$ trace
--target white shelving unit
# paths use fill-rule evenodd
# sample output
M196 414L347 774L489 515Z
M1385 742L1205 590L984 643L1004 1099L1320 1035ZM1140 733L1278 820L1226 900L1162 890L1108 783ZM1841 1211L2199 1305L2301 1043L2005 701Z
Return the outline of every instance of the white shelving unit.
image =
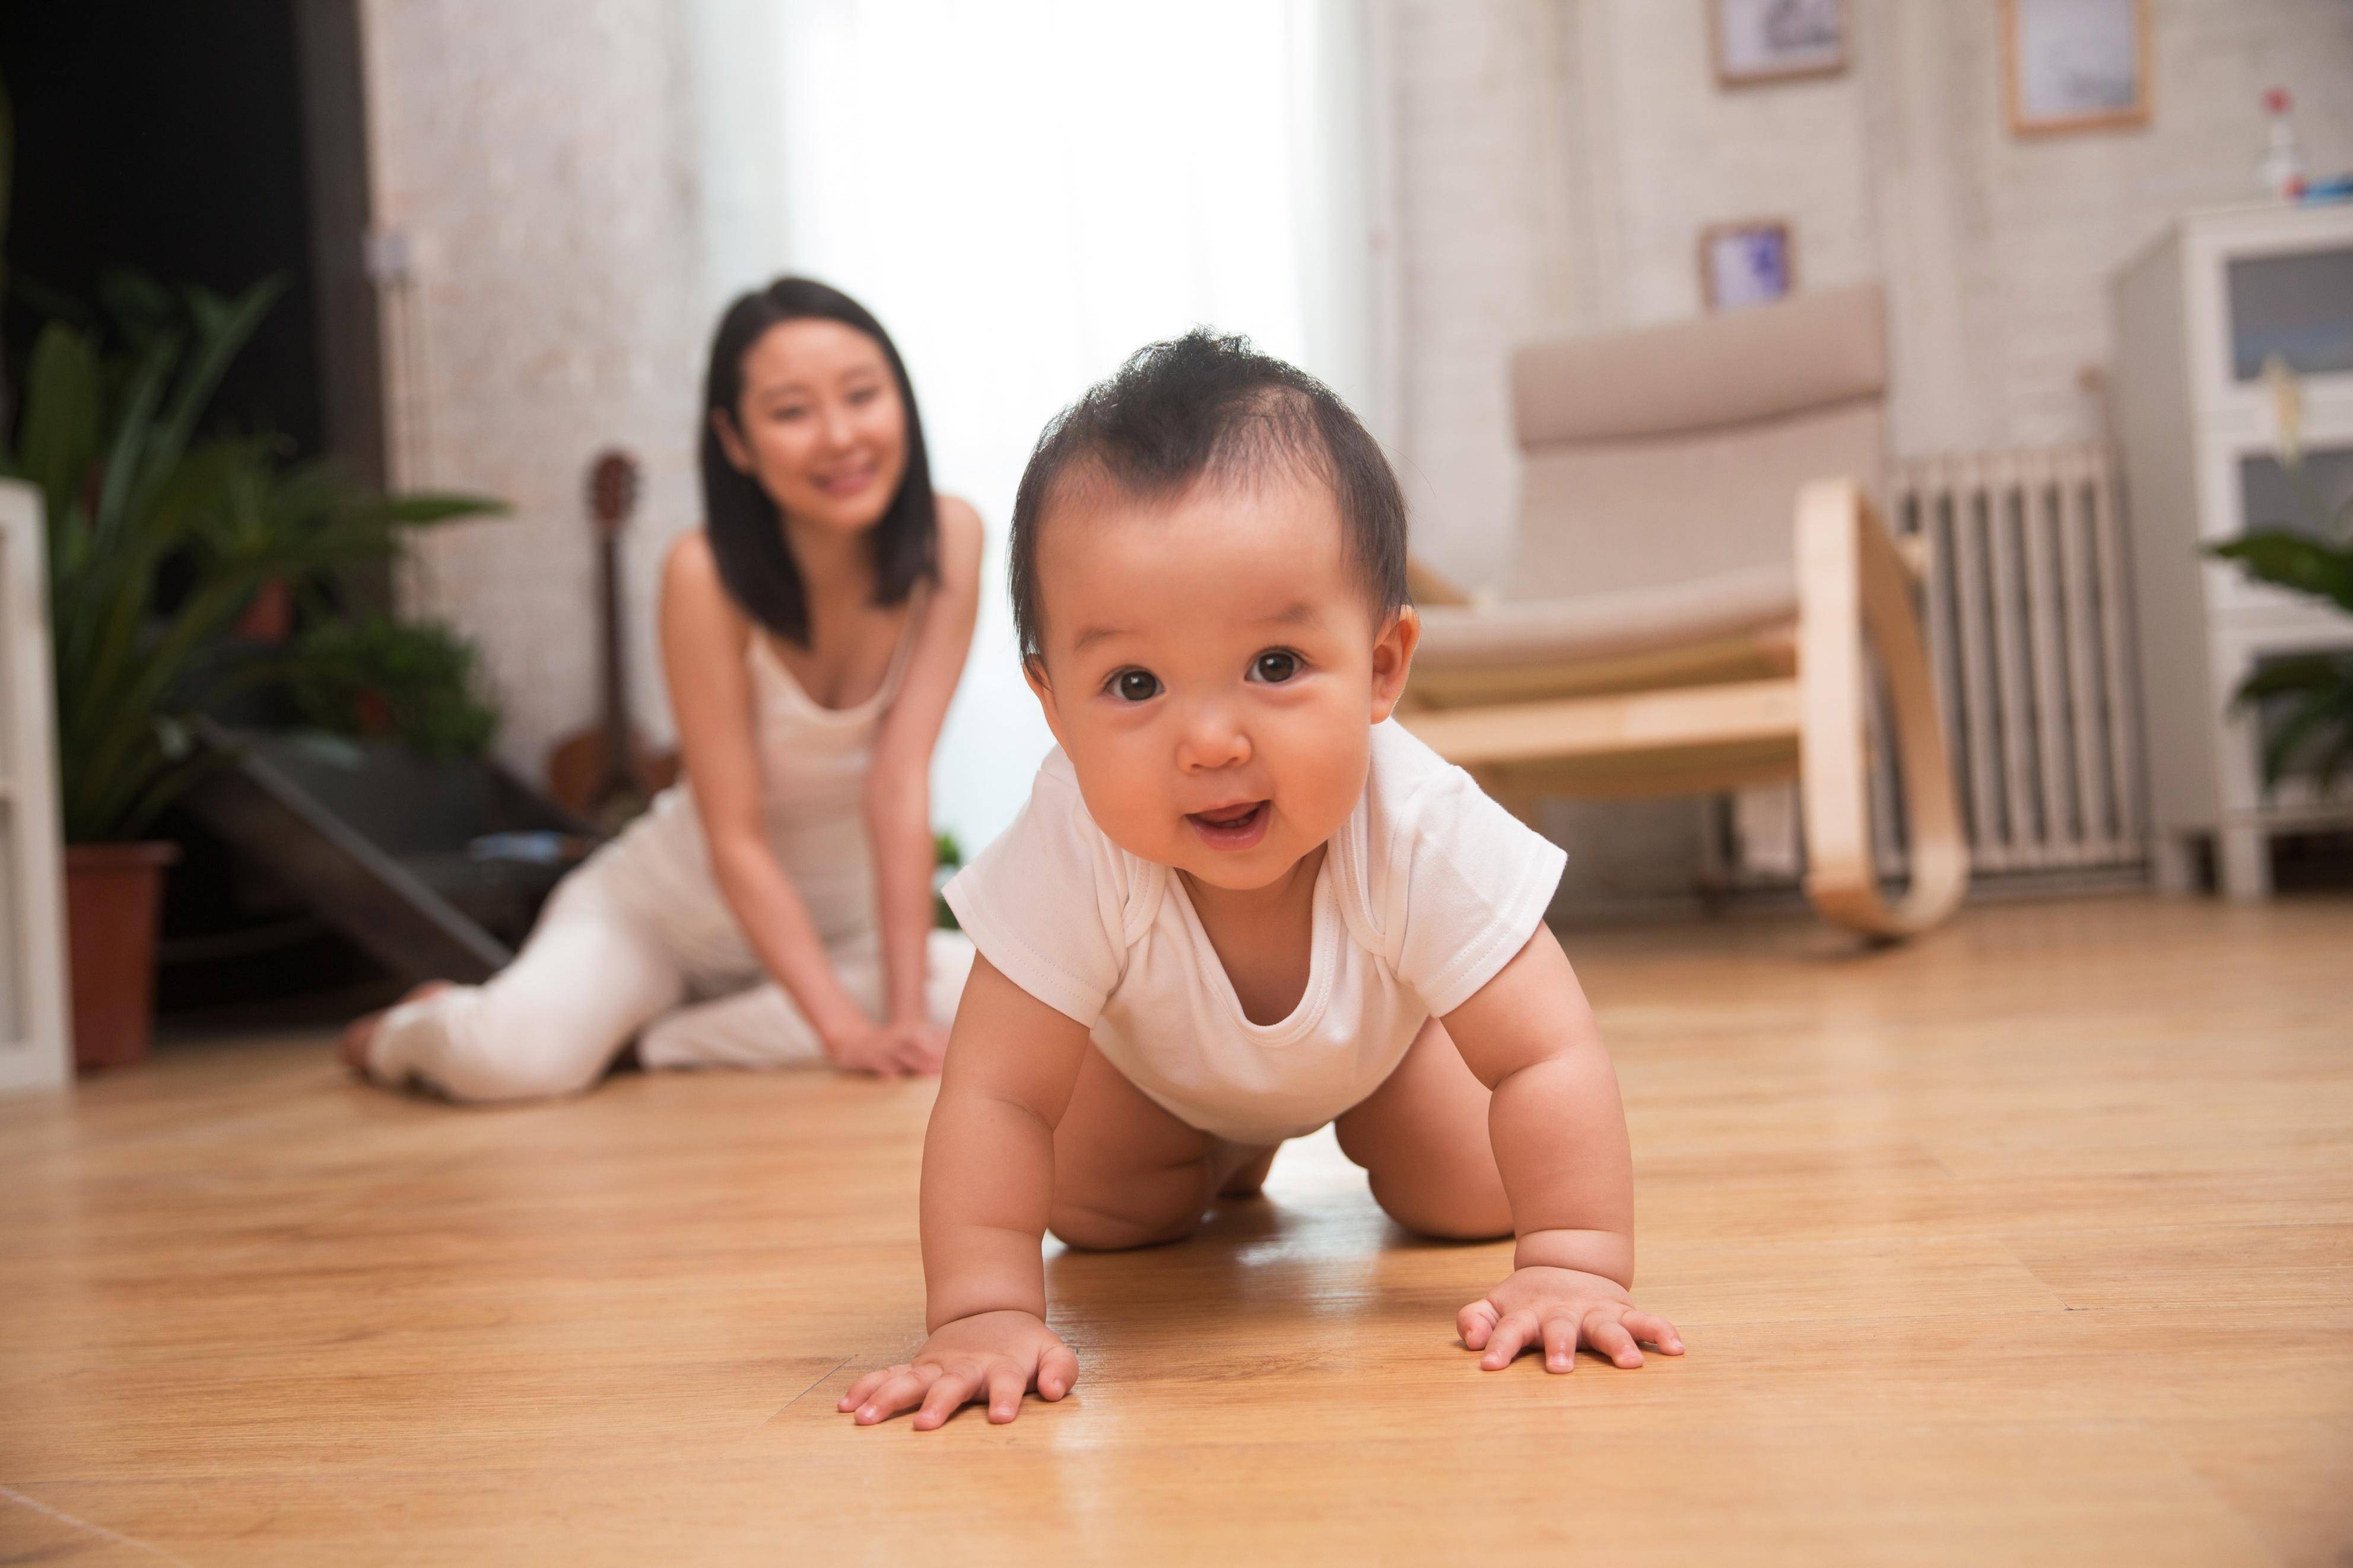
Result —
M2260 526L2303 525L2276 458L2282 430L2262 365L2277 353L2297 375L2303 399L2303 468L2332 507L2353 493L2353 205L2278 205L2204 212L2184 217L2114 279L2117 417L2126 467L2156 868L2161 886L2189 887L2202 843L2213 844L2221 887L2233 898L2263 898L2270 891L2270 837L2294 827L2353 822L2353 788L2341 786L2327 798L2292 780L2269 796L2262 790L2257 721L2229 701L2242 678L2265 658L2353 645L2353 620L2320 603L2246 583L2236 565L2205 559L2200 548Z
M68 1086L71 1078L55 759L43 511L37 491L22 482L0 479L0 1092Z

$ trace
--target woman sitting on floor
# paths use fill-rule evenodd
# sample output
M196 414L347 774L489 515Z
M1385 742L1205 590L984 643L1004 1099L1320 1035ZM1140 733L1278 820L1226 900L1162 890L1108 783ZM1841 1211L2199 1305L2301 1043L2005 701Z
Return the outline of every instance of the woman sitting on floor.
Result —
M934 850L928 785L931 753L968 649L976 607L982 527L972 507L932 490L920 418L902 361L881 326L859 304L824 284L789 277L736 300L719 322L709 362L701 458L705 524L670 550L660 591L660 641L685 773L644 816L562 882L513 963L480 987L428 983L345 1032L343 1059L383 1085L417 1082L462 1100L570 1094L596 1082L634 1037L646 1068L813 1064L885 1075L935 1072L973 952L961 935L932 930Z

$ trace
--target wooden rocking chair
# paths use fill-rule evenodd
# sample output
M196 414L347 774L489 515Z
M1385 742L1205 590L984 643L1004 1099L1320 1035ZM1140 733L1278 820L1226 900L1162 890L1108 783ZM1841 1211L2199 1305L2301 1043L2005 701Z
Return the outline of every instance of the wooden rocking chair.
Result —
M1658 329L1525 346L1512 363L1515 433L1525 460L1518 558L1503 596L1477 601L1417 563L1412 581L1425 631L1399 721L1518 808L1548 795L1601 796L1714 792L1797 777L1810 900L1828 920L1878 940L1906 937L1943 921L1965 894L1969 868L1915 598L1918 563L1883 524L1868 495L1883 461L1885 367L1881 291L1868 285ZM1892 901L1883 892L1871 830L1868 647L1889 700L1909 858L1909 889Z

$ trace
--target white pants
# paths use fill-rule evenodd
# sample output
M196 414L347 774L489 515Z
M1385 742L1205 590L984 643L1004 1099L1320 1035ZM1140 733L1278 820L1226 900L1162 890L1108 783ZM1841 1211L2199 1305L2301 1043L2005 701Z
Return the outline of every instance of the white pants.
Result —
M600 856L560 884L522 951L509 966L481 986L457 986L390 1010L367 1052L371 1075L388 1084L417 1079L456 1100L501 1100L574 1093L596 1081L634 1036L647 1068L702 1067L771 1068L820 1064L825 1059L816 1031L777 984L763 980L741 943L695 943L666 912L628 896L625 882ZM926 971L926 1010L943 1026L952 1021L975 952L960 932L931 931ZM828 948L838 977L853 998L879 1016L885 985L878 933L869 928Z

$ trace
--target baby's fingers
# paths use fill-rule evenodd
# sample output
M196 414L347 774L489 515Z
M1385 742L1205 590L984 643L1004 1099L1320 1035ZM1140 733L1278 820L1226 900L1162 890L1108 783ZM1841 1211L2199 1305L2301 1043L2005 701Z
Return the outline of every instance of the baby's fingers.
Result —
M1621 1321L1637 1340L1652 1344L1665 1354L1681 1355L1684 1349L1679 1334L1671 1322L1655 1315L1640 1311L1628 1311L1622 1315Z
M1607 1356L1618 1366L1630 1370L1643 1364L1641 1354L1632 1337L1620 1321L1619 1310L1614 1308L1598 1308L1587 1312L1583 1323L1586 1341L1596 1352Z
M1523 1310L1505 1314L1496 1323L1481 1363L1483 1370L1499 1370L1509 1365L1522 1349L1537 1340L1539 1333L1537 1320L1533 1312Z
M993 1424L1007 1424L1017 1418L1028 1384L1019 1368L1010 1362L999 1359L990 1369L986 1379L988 1420Z
M895 1375L908 1370L906 1363L869 1372L856 1380L838 1403L838 1410L846 1413L855 1409L865 1402L871 1394Z
M910 1368L898 1371L858 1405L854 1419L860 1425L876 1424L901 1411L914 1405L940 1373L937 1368Z
M1467 1348L1475 1352L1484 1348L1501 1315L1490 1300L1483 1298L1462 1308L1458 1315L1458 1331Z
M1079 1368L1076 1356L1067 1346L1057 1342L1042 1354L1035 1382L1041 1398L1049 1402L1057 1401L1069 1392L1077 1380Z
M1546 1318L1542 1326L1545 1363L1547 1371L1562 1374L1575 1371L1578 1328L1577 1321L1571 1314L1556 1312Z
M970 1400L978 1384L978 1378L967 1372L943 1372L931 1384L913 1422L916 1430L933 1430L943 1425L958 1408Z

